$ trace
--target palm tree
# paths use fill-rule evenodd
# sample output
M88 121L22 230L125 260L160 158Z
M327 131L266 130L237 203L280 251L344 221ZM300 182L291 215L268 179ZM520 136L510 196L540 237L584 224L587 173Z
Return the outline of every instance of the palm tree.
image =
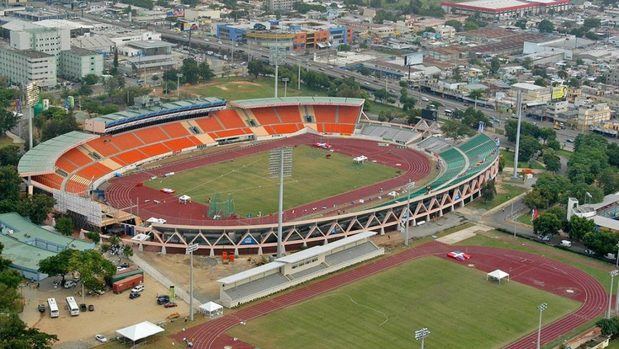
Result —
M468 97L474 99L475 106L475 110L477 106L477 100L481 98L479 97L482 97L484 93L484 91L480 89L476 89L471 91L470 92L468 96Z

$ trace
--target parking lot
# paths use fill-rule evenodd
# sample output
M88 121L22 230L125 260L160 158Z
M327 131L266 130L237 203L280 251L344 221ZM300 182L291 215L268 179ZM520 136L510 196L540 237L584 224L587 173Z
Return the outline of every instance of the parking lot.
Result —
M52 281L57 278L49 278L40 283L39 289L33 284L23 287L21 290L26 302L21 317L30 326L35 326L45 332L57 335L59 339L58 348L88 348L98 343L93 337L97 334L102 334L109 338L114 337L117 329L146 320L156 323L165 320L170 314L179 313L183 318L188 313L188 307L184 302L177 300L177 307L171 308L165 308L156 303L156 295L167 294L168 290L145 274L144 290L138 298L130 300L128 290L120 294L114 294L108 290L105 294L98 296L87 296L83 303L79 286L71 289L54 288ZM70 317L65 300L66 296L74 296L78 304L82 303L91 304L96 308L93 312L81 312L79 316ZM49 297L55 297L61 314L58 318L49 318L48 308L44 314L39 313L36 307L40 304L46 304Z

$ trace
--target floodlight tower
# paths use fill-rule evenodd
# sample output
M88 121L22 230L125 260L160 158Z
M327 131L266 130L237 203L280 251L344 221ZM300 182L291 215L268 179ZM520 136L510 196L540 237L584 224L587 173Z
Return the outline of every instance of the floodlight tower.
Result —
M292 147L282 147L282 148L271 150L269 158L269 171L272 178L279 178L278 214L277 246L277 258L282 257L284 253L283 242L282 244L283 221L283 204L284 182L284 178L292 176L293 162L292 164L293 156Z
M421 349L424 349L425 342L425 338L430 334L430 332L428 328L421 328L423 329L415 330L414 332L414 336L417 341L420 341L421 345Z
M537 340L537 349L540 349L541 347L541 340L542 320L542 316L543 312L547 309L548 305L547 303L540 303L542 304L538 305L539 315L538 333Z
M521 129L522 113L522 91L518 89L517 96L516 106L517 110L517 129L515 149L514 159L514 163L513 178L516 179L518 178L518 164L519 146Z
M614 279L618 274L619 276L619 270L613 270L609 273L611 277L610 290L609 294L608 307L606 317L608 319L610 319L611 315L611 311L612 295L613 291Z
M190 283L189 287L190 295L190 305L189 303L190 311L190 321L194 321L194 309L193 305L194 295L194 291L193 268L193 256L194 252L198 250L199 246L200 245L193 243L195 244L191 244L187 245L186 250L186 254L190 255Z

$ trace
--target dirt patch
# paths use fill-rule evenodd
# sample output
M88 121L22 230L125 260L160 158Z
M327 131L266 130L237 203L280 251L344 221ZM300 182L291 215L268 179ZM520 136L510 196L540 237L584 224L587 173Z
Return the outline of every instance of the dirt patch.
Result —
M194 255L194 292L196 298L201 301L215 300L219 299L219 285L215 280L255 267L257 262L261 261L261 257L255 256L239 256L233 263L223 264L220 258L210 257L206 256ZM189 290L189 257L183 254L168 254L164 255L150 252L137 253L139 257L143 259L163 274L173 282L183 288Z
M19 316L29 325L40 329L45 332L58 335L59 341L58 346L75 347L91 347L97 343L94 338L94 334L103 334L109 338L115 336L115 330L144 321L149 321L156 323L165 320L167 316L175 312L185 316L188 312L188 306L183 302L177 300L178 308L165 308L156 304L156 295L161 294L166 294L168 290L145 274L145 289L140 298L129 300L129 290L117 295L109 291L100 296L86 296L84 303L95 305L95 312L81 312L79 316L70 316L67 309L65 298L73 295L78 303L82 303L82 297L78 295L81 290L77 288L66 289L62 288L54 288L52 283L55 278L51 277L41 281L39 289L27 286L22 288L22 292L25 303L24 312ZM56 318L50 318L48 312L41 314L37 311L37 304L46 304L48 298L55 298L60 310L60 316Z

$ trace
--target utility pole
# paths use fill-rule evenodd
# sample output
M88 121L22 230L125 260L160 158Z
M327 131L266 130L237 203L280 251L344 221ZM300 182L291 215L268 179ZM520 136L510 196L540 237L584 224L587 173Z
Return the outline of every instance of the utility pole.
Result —
M194 296L194 291L193 268L193 254L197 249L198 251L199 245L197 244L191 244L186 247L186 254L190 254L190 283L189 287L190 297L189 307L190 307L189 313L190 317L190 321L194 321L194 308L193 304Z
M300 92L301 88L301 67L299 62L298 64L298 75L297 84L297 88Z
M541 339L542 321L542 317L543 311L545 311L547 309L548 305L547 303L543 303L539 305L538 304L539 316L538 332L537 341L537 349L540 349L541 347Z
M177 76L177 99L180 98L180 80L183 76L183 74L182 73L178 73Z
M289 78L285 77L281 79L284 83L284 97L287 97L287 84L289 80Z
M522 91L518 89L517 96L517 102L516 100L517 108L517 126L516 143L515 148L514 161L513 178L516 179L518 178L518 163L519 147L521 127L522 115Z

